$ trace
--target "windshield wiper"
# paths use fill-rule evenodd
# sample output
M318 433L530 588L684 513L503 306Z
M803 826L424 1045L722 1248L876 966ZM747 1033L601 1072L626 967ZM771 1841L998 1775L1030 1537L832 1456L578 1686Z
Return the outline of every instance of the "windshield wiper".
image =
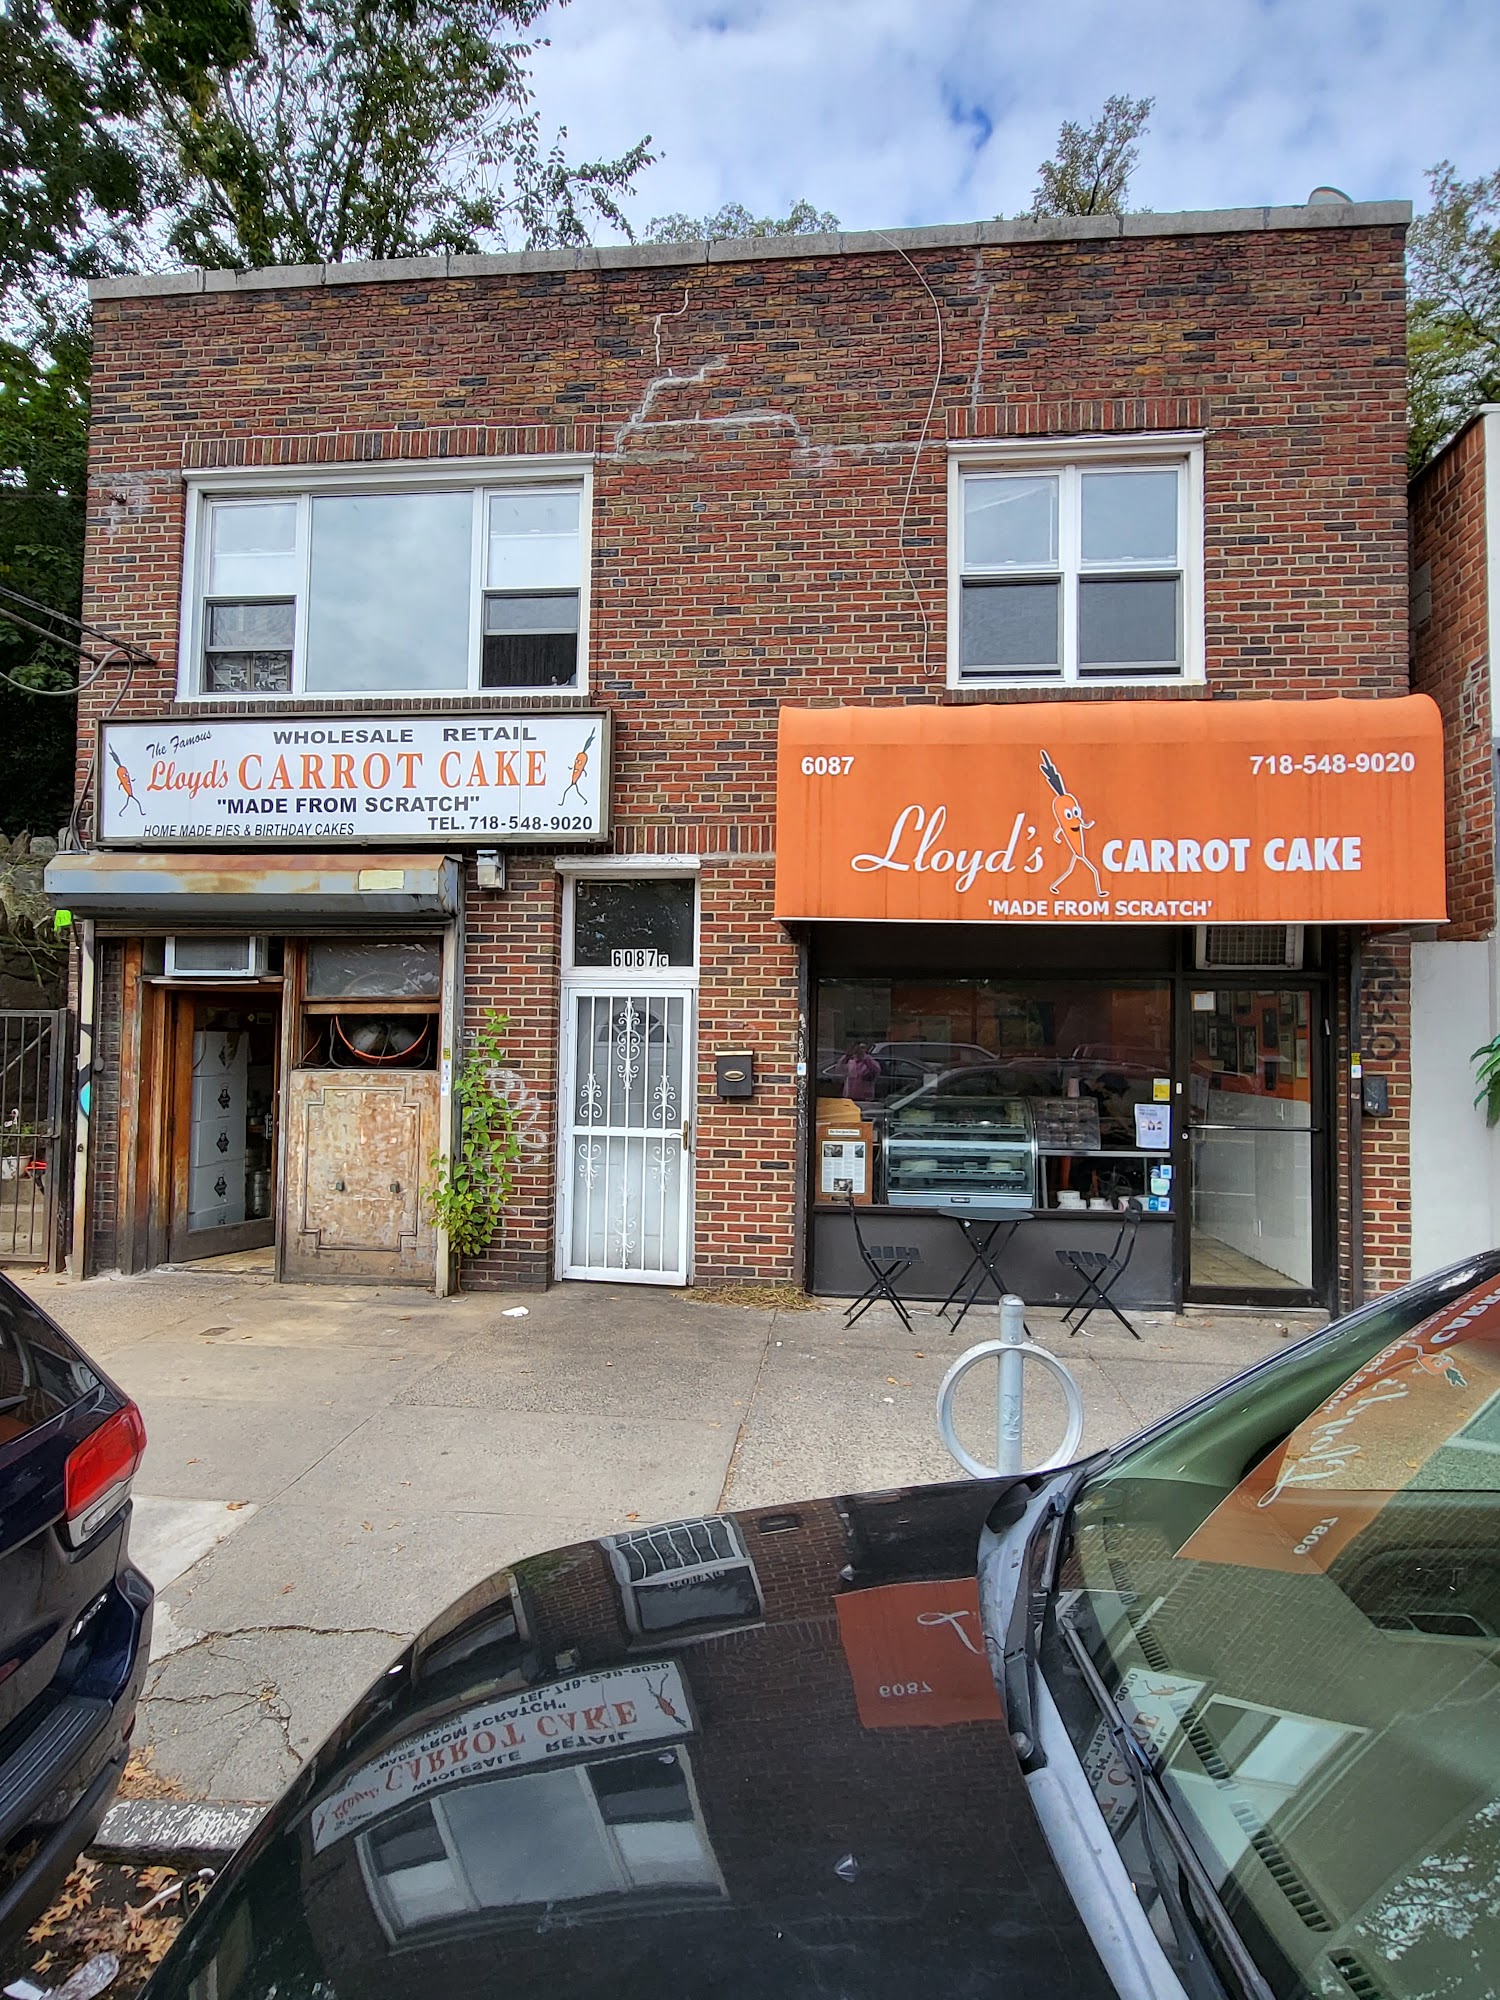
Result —
M1038 1750L1035 1717L1036 1652L1044 1610L1055 1586L1064 1525L1080 1486L1093 1463L1069 1468L1042 1477L1043 1484L1030 1490L1021 1482L1000 1498L983 1534L979 1570L981 1621L993 1660L998 1654L1001 1691L1007 1724L1023 1773L1040 1768L1047 1760ZM1050 1529L1052 1538L1040 1575L1032 1574L1038 1539Z
M1232 1972L1246 2000L1277 2000L1242 1940L1211 1879L1175 1813L1144 1748L1136 1738L1122 1709L1097 1671L1086 1644L1067 1615L1059 1611L1056 1625L1105 1721L1113 1745L1132 1781L1144 1845L1154 1875L1173 1916L1173 1926L1182 1941L1184 1925L1200 1951L1211 1941L1203 1937L1198 1912L1212 1934L1212 1941ZM1165 1865L1157 1849L1154 1831L1158 1826L1165 1837L1177 1869ZM1190 1893L1182 1894L1183 1882Z

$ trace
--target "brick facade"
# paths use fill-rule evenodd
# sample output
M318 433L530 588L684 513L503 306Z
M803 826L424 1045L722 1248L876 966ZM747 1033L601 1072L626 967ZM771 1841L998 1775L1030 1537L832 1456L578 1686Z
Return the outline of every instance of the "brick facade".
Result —
M1432 696L1443 714L1446 756L1445 805L1450 922L1437 934L1445 942L1488 938L1496 922L1495 814L1485 490L1487 426L1482 419L1471 423L1418 478L1412 486L1410 528L1412 579L1411 686Z
M148 649L157 666L103 676L80 702L80 787L86 791L98 717L404 709L411 701L175 702L186 467L358 465L558 452L594 454L589 702L613 712L615 852L698 857L703 925L695 1273L700 1281L799 1274L798 949L771 915L776 719L782 704L1118 698L1122 690L946 689L948 440L1192 430L1203 432L1207 685L1123 691L1155 700L1407 692L1402 225L1391 216L1342 227L1146 217L1138 234L1000 227L814 254L703 258L675 251L485 260L386 269L378 282L343 282L341 272L200 277L98 288L85 618ZM468 894L466 1011L503 1010L528 1133L516 1201L503 1241L469 1273L470 1282L547 1282L554 1225L561 891L550 853L513 853L507 892ZM1396 1209L1405 1177L1398 1118L1365 1155L1373 1282L1403 1276ZM711 1053L738 1043L757 1052L755 1116L712 1095ZM567 706L561 700L483 696L501 709ZM473 704L446 696L419 704L432 712Z

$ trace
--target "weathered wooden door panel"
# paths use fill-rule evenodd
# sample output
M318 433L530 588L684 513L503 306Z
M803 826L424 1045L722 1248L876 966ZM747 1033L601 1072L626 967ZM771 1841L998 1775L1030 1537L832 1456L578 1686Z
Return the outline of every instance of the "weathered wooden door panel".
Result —
M334 1070L293 1071L287 1092L286 1189L282 1274L286 1279L432 1282L435 1265L435 1242L419 1194L438 1135L438 1076L429 1070L370 1075Z

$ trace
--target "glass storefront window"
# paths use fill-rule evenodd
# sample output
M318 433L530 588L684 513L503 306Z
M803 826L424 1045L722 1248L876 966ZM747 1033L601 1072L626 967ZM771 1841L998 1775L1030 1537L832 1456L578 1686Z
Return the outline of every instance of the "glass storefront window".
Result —
M441 989L441 942L437 939L339 940L313 942L307 949L307 997L312 1000L356 998L437 998Z
M1133 1198L1162 1213L1172 1210L1171 1115L1172 992L1169 981L1114 985L1077 980L1022 981L981 978L934 981L903 979L825 980L818 982L815 1085L821 1123L858 1121L871 1155L875 1201L889 1197L885 1139L899 1126L904 1147L929 1106L934 1113L968 1096L1028 1100L1041 1155L1036 1200L1041 1208L1116 1208ZM912 1198L912 1162L903 1165L902 1199Z

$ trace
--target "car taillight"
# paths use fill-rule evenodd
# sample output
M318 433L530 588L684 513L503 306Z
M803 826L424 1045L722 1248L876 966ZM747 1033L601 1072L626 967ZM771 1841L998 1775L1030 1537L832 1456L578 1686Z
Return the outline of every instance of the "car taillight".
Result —
M131 1402L108 1419L72 1451L65 1470L65 1535L71 1547L80 1547L116 1512L128 1496L131 1478L141 1462L146 1443L145 1425L136 1406Z

